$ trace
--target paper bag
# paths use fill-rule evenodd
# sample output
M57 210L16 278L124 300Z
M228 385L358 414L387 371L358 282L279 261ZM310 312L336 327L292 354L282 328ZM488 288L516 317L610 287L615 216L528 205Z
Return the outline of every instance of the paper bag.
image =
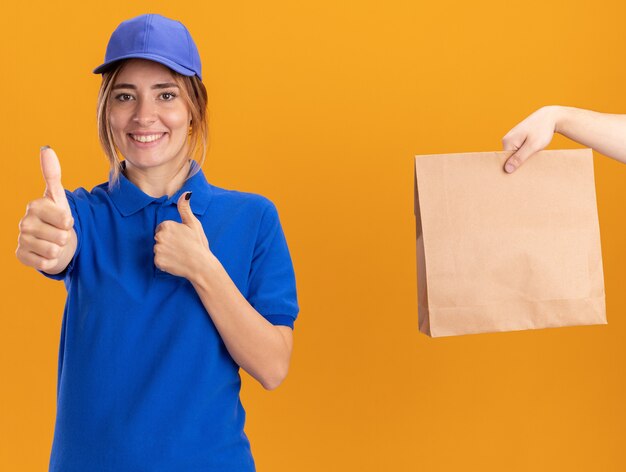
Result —
M415 202L418 278L418 318L420 331L434 337L487 332L508 331L577 325L606 324L603 271L591 149L544 150L533 156L512 174L504 173L503 164L513 151L415 156Z

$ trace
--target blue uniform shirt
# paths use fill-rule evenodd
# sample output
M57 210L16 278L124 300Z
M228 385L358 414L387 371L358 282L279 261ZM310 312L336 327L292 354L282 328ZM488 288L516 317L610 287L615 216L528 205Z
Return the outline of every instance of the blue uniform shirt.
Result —
M191 209L202 224L211 249L248 302L272 324L292 327L298 311L294 274L291 259L275 206L263 196L218 188L209 184L194 160L191 172L197 171L174 196L155 198L146 194L121 174L119 186L97 185L90 193L83 188L66 192L75 223L78 245L75 256L63 273L45 276L66 282L67 298L62 324L58 364L57 413L50 463L50 472L158 472L255 471L248 439L244 432L245 412L239 399L240 381L238 369L190 281L155 268L153 251L155 229L163 220L181 221L176 204L181 193L192 190Z

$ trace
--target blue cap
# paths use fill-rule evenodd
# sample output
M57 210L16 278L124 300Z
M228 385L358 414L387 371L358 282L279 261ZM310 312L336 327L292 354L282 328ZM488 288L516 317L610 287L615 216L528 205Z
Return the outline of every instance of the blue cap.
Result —
M201 62L198 50L188 30L181 22L167 18L158 14L144 14L122 22L112 34L106 49L105 62L92 71L96 74L101 74L118 61L131 58L141 58L158 62L183 75L190 76L197 75L201 80Z

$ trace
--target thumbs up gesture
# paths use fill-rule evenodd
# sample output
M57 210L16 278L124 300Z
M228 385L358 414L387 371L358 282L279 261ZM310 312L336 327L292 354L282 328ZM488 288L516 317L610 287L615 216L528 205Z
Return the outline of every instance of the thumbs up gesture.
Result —
M48 147L44 147L40 152L41 167L46 187L43 197L30 202L27 206L26 213L19 223L18 246L16 252L17 258L24 264L51 274L57 274L65 269L74 255L77 245L77 237L73 227L74 222L68 201L61 182L61 170L59 161L54 151Z
M156 267L171 274L187 278L191 281L198 275L202 267L206 267L207 258L213 257L201 222L196 218L191 209L189 200L192 192L185 192L179 198L177 203L182 223L178 223L170 220L164 221L158 225L155 232L154 261Z

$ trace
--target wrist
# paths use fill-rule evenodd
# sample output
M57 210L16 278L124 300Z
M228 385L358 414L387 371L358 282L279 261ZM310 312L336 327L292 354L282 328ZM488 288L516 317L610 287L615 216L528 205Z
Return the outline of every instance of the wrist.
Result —
M199 257L195 259L195 262L191 268L189 276L186 278L195 286L202 286L208 288L209 284L217 270L221 265L219 261L209 249Z
M552 118L554 125L554 133L564 134L562 132L566 121L570 113L571 109L570 107L555 105L546 107L548 111Z

